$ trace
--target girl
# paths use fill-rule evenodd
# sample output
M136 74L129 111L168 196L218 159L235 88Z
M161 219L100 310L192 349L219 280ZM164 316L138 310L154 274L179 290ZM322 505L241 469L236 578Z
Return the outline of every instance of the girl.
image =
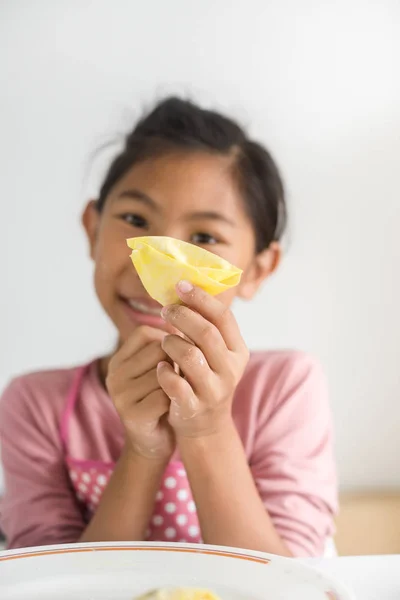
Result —
M285 226L286 212L282 181L271 155L228 118L177 98L165 99L127 135L123 151L113 160L97 198L87 205L82 217L94 266L94 282L99 301L117 329L118 343L114 353L77 368L34 373L15 379L2 396L0 411L0 434L6 489L2 510L2 525L10 548L57 543L127 540L187 541L239 547L291 556L321 555L333 529L333 515L337 504L330 415L324 378L316 362L300 352L268 352L249 354L229 307L235 296L251 300L264 280L278 267L281 251L279 242ZM201 245L244 270L240 286L214 298L183 280L176 288L183 304L162 308L148 296L132 266L125 238L146 235L166 235ZM179 375L170 364L178 363Z

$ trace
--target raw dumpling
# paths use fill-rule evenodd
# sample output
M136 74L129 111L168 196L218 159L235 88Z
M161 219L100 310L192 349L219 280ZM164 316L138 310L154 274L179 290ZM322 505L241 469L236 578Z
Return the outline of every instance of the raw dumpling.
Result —
M220 257L202 248L174 238L158 236L146 236L128 239L127 244L132 250L131 259L138 274L145 288L151 297L164 306L180 302L175 290L176 284L181 280L187 280L211 294L216 295L239 284L242 271Z
M136 600L219 600L218 596L207 590L192 588L176 588L174 589L162 588L150 592L135 599Z

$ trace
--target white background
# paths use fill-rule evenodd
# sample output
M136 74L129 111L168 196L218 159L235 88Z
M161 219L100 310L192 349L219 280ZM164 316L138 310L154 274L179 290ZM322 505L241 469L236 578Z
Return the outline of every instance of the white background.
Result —
M0 7L0 185L1 201L0 388L13 375L30 369L76 363L101 352L112 342L112 330L98 308L91 284L91 267L78 217L86 197L94 192L105 161L90 158L100 145L124 132L147 104L167 92L189 93L199 101L228 111L248 125L253 135L268 144L286 177L292 219L286 259L280 272L269 282L252 306L238 305L237 313L244 334L251 348L294 347L313 352L322 362L329 378L337 435L337 453L342 485L348 488L399 484L400 408L400 196L400 3L396 0L268 0L149 0L45 1L2 0Z

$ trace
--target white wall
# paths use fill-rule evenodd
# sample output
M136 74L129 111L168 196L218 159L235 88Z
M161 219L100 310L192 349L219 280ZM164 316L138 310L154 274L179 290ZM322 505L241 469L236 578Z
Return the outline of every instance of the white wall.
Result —
M315 353L324 364L330 380L337 435L337 452L343 486L399 485L400 363L400 237L400 77L400 3L396 0L302 0L201 0L96 1L2 0L0 7L0 175L1 208L0 387L11 375L30 369L81 361L107 347L112 333L96 302L91 285L91 269L79 223L79 211L95 183L101 165L96 161L87 180L91 153L108 138L126 129L145 103L168 91L191 92L197 99L227 110L249 124L253 134L268 144L283 168L290 197L292 224L287 258L280 273L268 284L251 310L242 304L236 310L250 347L299 347Z

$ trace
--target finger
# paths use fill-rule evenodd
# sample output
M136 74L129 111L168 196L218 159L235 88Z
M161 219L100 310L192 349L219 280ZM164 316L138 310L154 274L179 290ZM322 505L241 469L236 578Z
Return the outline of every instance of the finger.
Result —
M176 288L179 296L183 303L195 310L207 320L217 327L221 334L229 350L236 352L241 352L247 350L239 329L238 325L230 309L221 303L221 301L205 292L205 291L185 281L180 281Z
M125 382L130 379L134 379L144 374L157 366L158 363L163 360L169 360L165 352L162 348L160 340L150 343L128 359L121 363L117 369L113 369L109 371L110 375L115 374L115 378L121 379L121 382Z
M191 386L188 381L177 375L169 363L161 362L158 366L157 370L158 380L160 386L168 397L170 401L170 411L173 417L178 417L184 420L192 418L198 415L201 411L200 403Z
M166 337L162 344L165 351L172 361L177 364L189 383L197 394L208 396L212 391L213 383L216 383L216 376L210 368L206 360L202 351L196 346L190 343L178 336L172 335Z
M130 406L139 402L159 388L156 367L142 376L130 382L130 385L127 386L125 381L118 389L118 381L117 386L113 386L113 382L108 377L106 381L107 388L118 412L120 414L124 413Z
M148 424L154 425L158 424L159 419L165 414L169 412L171 401L167 394L162 390L158 383L158 389L149 394L145 399L136 406L135 411L135 420L137 424L141 424L142 429Z
M161 342L166 333L164 331L146 326L139 326L134 332L116 353L110 361L110 365L112 364L114 368L118 367L120 364L134 355L151 342L157 341Z
M223 373L226 366L229 352L225 342L218 328L197 312L186 306L175 304L163 308L162 315L169 323L173 323L173 325L196 345L200 348L206 358L209 365L212 370L217 373Z

